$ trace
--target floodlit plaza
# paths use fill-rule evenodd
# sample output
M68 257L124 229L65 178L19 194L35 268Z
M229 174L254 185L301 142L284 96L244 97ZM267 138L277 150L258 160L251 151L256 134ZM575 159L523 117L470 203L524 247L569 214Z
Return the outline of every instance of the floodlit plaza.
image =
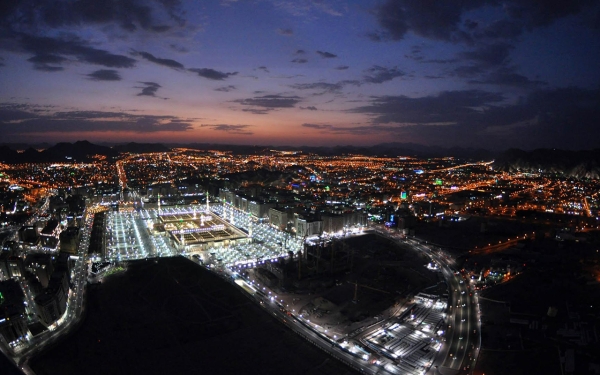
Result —
M302 250L302 239L263 223L250 215L228 205L215 204L207 211L206 207L196 205L182 206L124 212L111 211L108 216L106 247L106 261L119 261L141 259L157 256L162 257L177 255L195 255L207 265L220 265L231 268L250 267L268 260L275 260L280 257L287 256L290 251L296 253Z

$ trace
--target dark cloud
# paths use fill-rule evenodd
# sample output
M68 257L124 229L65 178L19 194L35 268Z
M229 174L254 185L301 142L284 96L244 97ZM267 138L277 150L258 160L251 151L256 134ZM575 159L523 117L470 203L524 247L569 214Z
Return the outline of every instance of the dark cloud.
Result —
M320 82L306 83L302 83L290 85L291 88L299 90L317 90L322 92L318 95L329 93L338 92L348 85L360 86L360 82L355 80L344 80L336 83Z
M501 19L493 22L484 28L480 30L479 29L475 30L475 35L479 38L486 38L492 40L513 40L522 34L524 30L522 23L509 20L505 19Z
M241 110L244 112L246 112L254 114L264 115L269 113L270 109L265 109L249 108L245 108Z
M503 94L474 90L466 91L446 91L434 96L429 96L417 98L412 98L405 96L384 96L372 98L370 105L354 108L350 112L370 114L374 123L418 123L422 124L433 123L443 123L464 121L480 114L481 108L496 104L504 100Z
M57 112L52 113L46 110L40 111L35 106L17 105L10 103L1 103L0 108L0 133L8 135L26 135L34 133L87 132L123 132L152 133L161 131L172 132L180 132L187 131L193 128L189 120L172 116L135 115L123 112L81 111Z
M204 124L200 126L213 129L212 130L225 132L233 134L247 135L251 135L254 133L246 129L251 128L251 125L240 125L222 124L208 125Z
M296 63L307 63L308 61L307 59L301 58L298 58L291 60L291 62Z
M525 0L507 0L500 2L492 0L456 0L434 1L388 0L376 9L374 13L382 31L367 34L373 41L388 40L401 40L409 32L426 38L447 41L471 43L483 37L495 39L511 39L521 35L522 31L550 25L558 19L577 14L581 14L587 10L597 10L598 2L594 0L555 1ZM505 18L495 21L489 25L483 25L478 21L469 19L463 20L463 16L469 11L486 6L501 8L504 12Z
M459 56L464 59L472 61L483 67L498 66L505 64L509 61L510 51L514 49L513 45L506 43L493 43L495 44L483 45L473 50L461 52Z
M331 129L333 125L321 124L304 123L300 126L308 128L323 130L324 129Z
M430 59L428 60L424 60L421 62L425 63L444 64L446 64L455 63L459 61L458 59Z
M410 54L406 54L405 57L422 63L448 64L457 62L459 60L455 58L449 59L443 59L435 58L431 59L431 58L427 59L421 46L412 46Z
M459 26L463 12L485 5L485 1L475 0L418 1L404 0L387 0L384 4L377 8L375 13L378 22L386 34L375 34L381 37L396 40L402 40L406 33L410 31L418 35L428 38L448 41L461 39L465 36L460 35Z
M234 100L234 102L245 106L249 106L254 108L246 108L242 110L248 112L255 114L264 114L269 111L284 108L293 108L297 103L301 102L301 98L297 96L273 95L265 95L251 98Z
M473 20L468 19L464 21L464 27L469 30L474 30L478 27L479 23L477 21L473 21Z
M106 25L113 24L124 30L131 32L141 29L152 32L161 33L169 30L176 26L183 26L185 22L179 0L157 0L153 1L137 0L127 0L113 1L101 0L67 1L63 0L49 1L21 1L9 0L3 2L4 8L0 10L0 17L4 16L9 23L14 22L10 26L14 29L19 29L27 28L31 30L40 30L48 27L53 28L90 25Z
M373 117L374 124L391 123L399 124L394 134L404 139L427 144L451 144L470 147L474 146L495 149L518 147L529 149L544 147L558 147L572 149L589 149L598 147L596 138L585 135L597 134L597 127L600 122L600 90L588 90L576 88L537 90L513 103L507 103L503 101L502 95L480 91L463 91L445 92L435 96L411 98L401 96L373 98L370 105L356 108L351 112L368 114Z
M277 30L280 35L289 36L290 36L294 34L293 30L289 28L283 29L282 30L281 28Z
M21 35L18 39L21 48L27 52L33 53L34 65L36 59L61 59L66 60L65 56L75 57L79 61L86 62L91 64L100 65L113 68L130 68L134 66L136 61L126 56L114 54L107 51L91 47L85 42L77 38L64 39L58 38L31 36L33 35Z
M151 30L159 33L168 31L169 30L173 27L165 25L160 25L158 26L153 26L152 25Z
M158 58L147 52L139 51L134 51L131 53L135 56L138 56L156 64L166 66L177 70L184 69L184 65L172 59L168 59Z
M384 37L379 33L373 32L372 32L365 34L365 36L372 41L376 42L380 42L384 40Z
M259 66L259 67L255 69L259 70L264 71L264 72L269 73L269 71L267 67L265 66Z
M410 47L410 52L409 54L405 54L405 57L416 61L422 61L424 58L423 54L423 50L421 46L415 46L417 45Z
M54 66L46 64L41 64L37 63L35 64L34 65L34 69L39 71L48 72L54 72L63 71L64 69L63 67L59 66Z
M303 83L290 85L291 88L301 90L318 90L326 92L336 92L340 90L344 87L344 83L336 83L318 82L313 83Z
M377 84L392 80L397 77L400 77L406 74L395 67L393 68L387 68L379 66L373 66L364 72L368 74L364 76L364 81L368 83L373 83Z
M119 75L118 71L114 70L106 70L102 69L104 70L97 70L91 73L87 74L87 77L92 80L99 81L119 81L121 80L121 76Z
M335 58L338 56L334 54L329 52L323 51L316 51L316 53L320 55L323 58Z
M455 75L461 78L471 78L485 73L485 70L480 66L470 65L468 66L461 66L457 67L452 71L451 75Z
M321 124L305 123L300 126L307 128L318 130L322 133L348 134L353 135L357 135L361 136L363 135L382 134L393 135L398 131L398 126L365 125L355 126L337 126L326 124Z
M213 80L223 80L231 76L237 75L237 72L222 72L209 68L193 68L195 69L190 69L188 70L196 73L201 77Z
M558 19L568 16L580 13L586 6L598 3L594 0L549 1L527 0L515 0L508 1L502 6L510 18L520 21L529 29L546 26L551 24Z
M306 54L306 51L301 49L299 49L294 53L297 55L301 55Z
M224 92L229 92L233 91L237 89L236 86L232 85L227 85L229 86L225 86L214 89L215 91Z
M484 84L508 86L523 88L534 88L545 85L548 83L537 80L532 80L527 77L520 74L516 73L514 68L502 68L479 79L469 81L469 83L476 84Z
M139 82L145 86L139 87L135 87L137 88L141 88L142 90L141 92L136 95L138 96L148 96L155 97L159 98L156 94L159 88L163 87L157 83L153 82ZM163 99L168 99L166 98L160 98Z
M317 107L313 106L309 106L305 107L299 107L300 109L305 110L315 111L318 110Z
M24 104L8 103L0 103L0 123L5 124L13 122L18 122L22 120L31 119L37 118L39 115L36 106L32 106Z
M59 64L65 61L66 60L64 57L52 54L44 54L40 55L36 55L26 60L28 61L37 64Z
M450 70L448 75L463 78L469 78L471 83L478 83L501 84L512 86L516 86L535 85L542 84L542 82L526 81L525 77L518 75L515 71L515 67L510 67L510 52L515 48L512 44L501 42L496 42L491 44L482 44L472 50L460 52L457 59L439 60L428 60L423 62L439 63L437 64L465 63L469 65L460 65Z
M336 67L333 69L340 70L345 70L349 69L349 66L345 65L341 65Z
M181 53L185 53L189 52L189 49L185 47L178 44L173 43L169 45L170 48L177 52Z
M341 16L343 13L337 10L328 2L320 0L299 1L295 0L287 1L281 1L273 1L274 5L283 10L295 16L302 17L312 17L311 14L316 13L324 13L333 16Z

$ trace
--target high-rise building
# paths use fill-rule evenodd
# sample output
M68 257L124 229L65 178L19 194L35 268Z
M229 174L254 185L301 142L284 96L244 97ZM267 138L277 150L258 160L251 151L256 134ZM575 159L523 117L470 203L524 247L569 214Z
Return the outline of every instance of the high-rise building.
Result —
M8 280L0 282L0 333L6 342L10 343L27 337L29 333L27 326L24 303L25 297L23 291L16 280Z
M51 325L59 319L66 311L68 294L68 276L66 272L54 272L50 280L48 288L45 289L43 293L35 297L35 301L41 323L47 326Z

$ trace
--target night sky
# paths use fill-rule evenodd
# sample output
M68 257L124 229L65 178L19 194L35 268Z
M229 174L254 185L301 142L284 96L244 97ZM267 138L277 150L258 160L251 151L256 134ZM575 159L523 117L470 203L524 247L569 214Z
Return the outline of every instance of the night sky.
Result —
M509 147L583 149L600 148L600 4L598 0L545 1L539 0L436 0L338 1L316 0L236 0L206 1L150 0L1 0L0 5L0 142L49 142L87 140L94 142L203 142L274 145L371 145L387 142L412 142L426 145L480 147L499 150Z

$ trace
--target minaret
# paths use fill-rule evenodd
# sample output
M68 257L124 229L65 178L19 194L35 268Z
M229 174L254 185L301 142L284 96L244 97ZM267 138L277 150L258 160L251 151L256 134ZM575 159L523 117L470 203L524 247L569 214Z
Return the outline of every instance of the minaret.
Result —
M230 214L231 215L231 219L230 221L233 226L234 224L234 208L232 204Z
M209 194L207 190L206 195L206 212L208 213L210 212L209 201Z
M161 207L161 203L160 194L158 194L158 210L160 214Z
M249 220L249 237L252 238L252 220Z
M186 249L185 248L185 239L183 231L181 234L181 238L182 250Z
M196 208L194 205L193 210L193 218L195 221L196 217Z

